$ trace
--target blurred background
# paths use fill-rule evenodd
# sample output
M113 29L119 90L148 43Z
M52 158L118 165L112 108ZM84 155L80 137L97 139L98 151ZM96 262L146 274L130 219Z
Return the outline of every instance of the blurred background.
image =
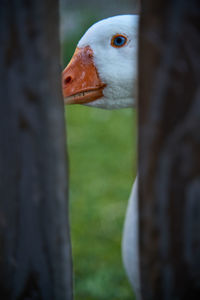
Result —
M110 111L78 105L66 108L68 153L70 162L70 208L71 232L74 268L75 300L82 300L124 300L135 299L126 277L121 258L121 239L126 208L132 185L136 172L136 113L131 109L126 109ZM61 18L60 31L62 46L62 68L67 65L76 47L77 43L86 30L95 22L104 18L120 14L136 13L139 9L136 1L134 6L132 0L117 1L67 0L61 0L60 11Z

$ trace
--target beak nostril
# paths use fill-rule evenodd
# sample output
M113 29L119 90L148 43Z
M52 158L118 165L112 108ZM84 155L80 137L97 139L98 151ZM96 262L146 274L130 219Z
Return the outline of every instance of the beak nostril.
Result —
M64 80L64 84L66 85L70 83L72 81L72 77L71 76L67 76Z

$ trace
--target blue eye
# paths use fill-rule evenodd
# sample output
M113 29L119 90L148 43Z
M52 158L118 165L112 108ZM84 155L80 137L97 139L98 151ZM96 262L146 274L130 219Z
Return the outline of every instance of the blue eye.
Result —
M117 35L113 36L113 37L111 41L111 45L114 47L119 47L117 48L124 46L126 44L127 40L127 38L125 36L121 35Z

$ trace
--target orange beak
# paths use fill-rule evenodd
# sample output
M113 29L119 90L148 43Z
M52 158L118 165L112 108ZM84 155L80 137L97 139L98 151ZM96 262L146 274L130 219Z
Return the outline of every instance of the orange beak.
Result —
M64 99L64 104L82 104L91 102L102 97L103 95L103 89L105 85L100 79L96 68L93 61L93 50L88 46L84 48L76 48L75 52L71 60L67 66L64 70L62 74L62 88Z

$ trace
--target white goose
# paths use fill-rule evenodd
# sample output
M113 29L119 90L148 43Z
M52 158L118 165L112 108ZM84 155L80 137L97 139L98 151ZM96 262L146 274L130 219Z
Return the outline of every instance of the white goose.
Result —
M137 45L138 15L120 15L114 17L108 18L96 23L88 29L79 42L75 52L70 62L63 72L63 93L66 104L81 104L108 109L131 107L135 105L137 77ZM138 239L138 208L137 185L136 178L129 201L124 226L122 249L123 260L127 274L136 294L139 299L140 297L139 266Z

